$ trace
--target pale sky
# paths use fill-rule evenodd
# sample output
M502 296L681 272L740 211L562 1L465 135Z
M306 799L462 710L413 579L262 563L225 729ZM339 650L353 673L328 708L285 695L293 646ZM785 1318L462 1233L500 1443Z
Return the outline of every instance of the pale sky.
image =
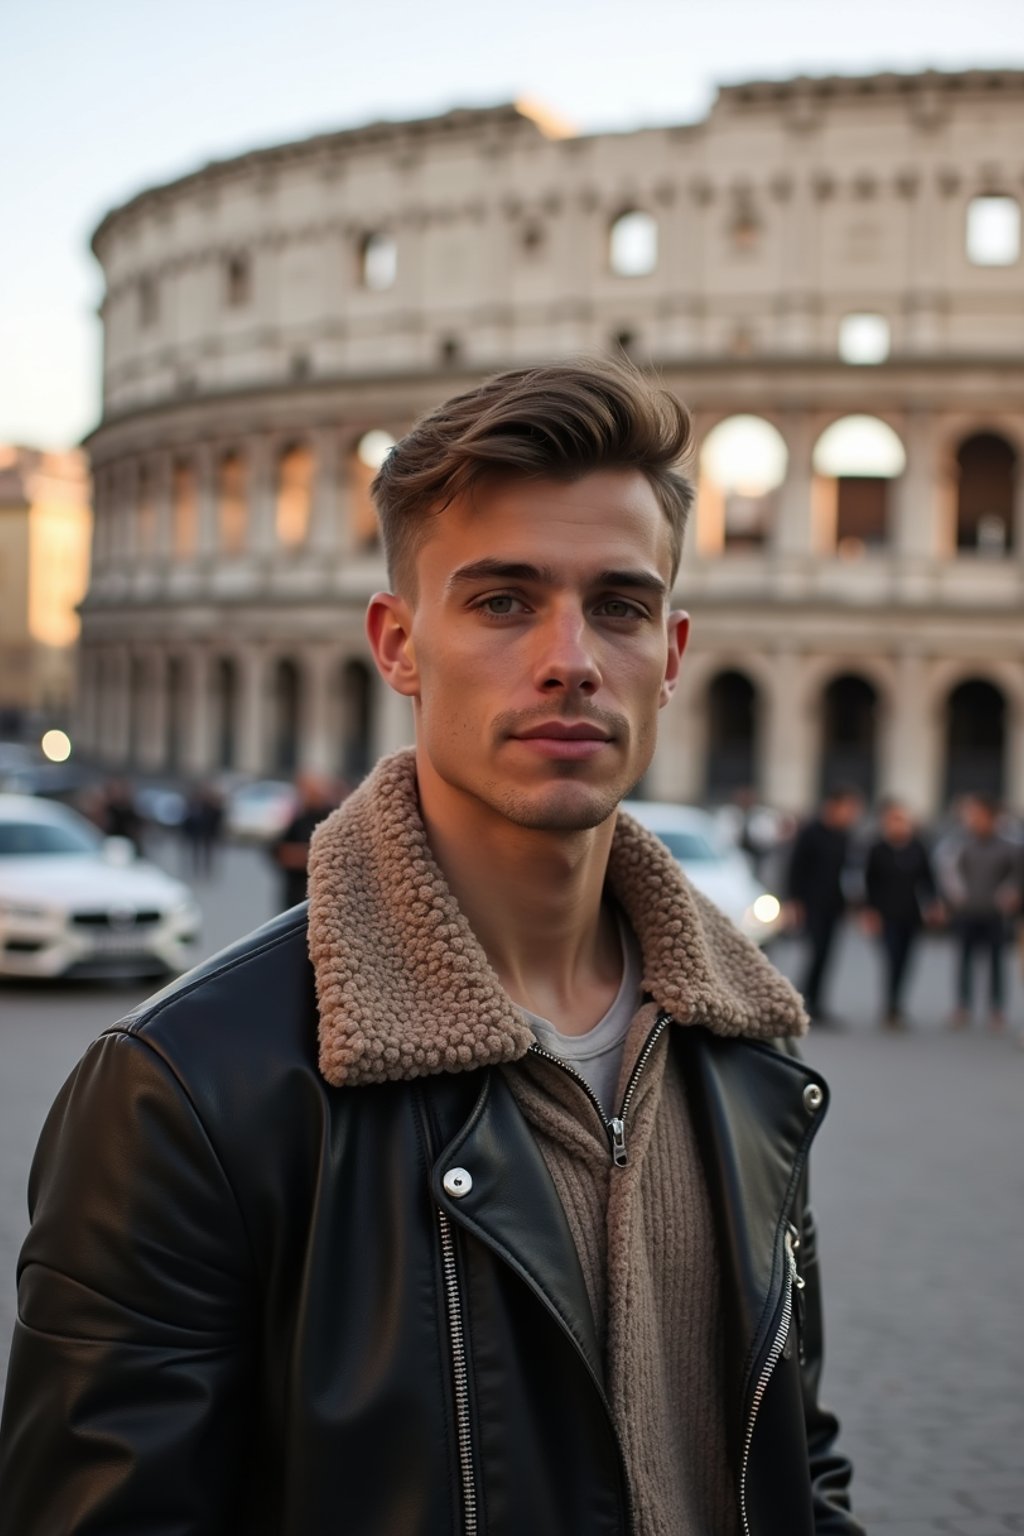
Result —
M718 83L788 75L1024 65L1024 12L1018 0L862 0L844 7L817 0L523 0L502 6L481 0L287 0L177 0L173 6L140 0L0 0L2 237L0 241L0 440L59 447L74 442L97 422L99 405L99 270L88 249L89 236L105 212L146 186L180 175L214 158L376 118L417 116L459 105L489 105L529 95L585 130L691 120L705 112Z

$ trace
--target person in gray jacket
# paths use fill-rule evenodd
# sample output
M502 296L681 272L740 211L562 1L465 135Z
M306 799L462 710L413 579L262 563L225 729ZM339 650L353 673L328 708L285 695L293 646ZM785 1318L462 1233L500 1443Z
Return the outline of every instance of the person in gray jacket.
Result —
M970 1023L974 958L979 949L988 956L990 976L989 1015L991 1027L998 1030L1005 1026L1005 950L1010 934L1010 921L1021 908L1022 852L997 831L997 804L986 795L969 796L962 811L966 835L948 845L939 858L939 880L959 938L958 997L952 1020L953 1027L963 1027Z

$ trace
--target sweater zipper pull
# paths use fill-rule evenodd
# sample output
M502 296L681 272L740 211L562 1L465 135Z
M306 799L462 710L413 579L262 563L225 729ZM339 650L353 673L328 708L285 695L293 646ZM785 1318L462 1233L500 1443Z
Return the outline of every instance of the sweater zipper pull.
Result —
M619 1117L614 1117L608 1123L608 1127L611 1137L611 1147L614 1166L625 1167L628 1161L625 1138L625 1120Z

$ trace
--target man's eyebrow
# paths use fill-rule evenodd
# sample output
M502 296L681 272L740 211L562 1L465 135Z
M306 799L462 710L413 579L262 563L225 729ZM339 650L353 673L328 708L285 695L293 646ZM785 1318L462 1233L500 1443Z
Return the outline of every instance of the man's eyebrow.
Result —
M461 585L488 579L525 582L554 586L558 584L558 576L551 567L535 565L531 563L504 561L494 558L483 558L458 568L450 574L446 582L446 589L449 593ZM592 584L598 587L625 587L649 592L663 598L668 595L667 583L655 573L644 568L605 569L596 575Z

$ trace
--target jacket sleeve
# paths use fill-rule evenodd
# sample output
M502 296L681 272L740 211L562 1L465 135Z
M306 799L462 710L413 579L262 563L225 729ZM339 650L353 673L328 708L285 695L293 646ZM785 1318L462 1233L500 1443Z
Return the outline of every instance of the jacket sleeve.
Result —
M115 1530L176 1536L215 1536L234 1527L246 1430L252 1266L242 1218L219 1160L182 1085L154 1049L133 1034L111 1032L93 1045L62 1090L44 1126L30 1178L30 1229L19 1262L18 1309L0 1437L0 1536L107 1536Z
M800 1228L799 1269L805 1286L799 1295L803 1398L813 1505L815 1536L863 1536L863 1528L850 1512L851 1462L835 1448L839 1428L838 1420L820 1403L819 1392L823 1361L823 1334L821 1288L814 1219L806 1203L805 1189L800 1204Z

